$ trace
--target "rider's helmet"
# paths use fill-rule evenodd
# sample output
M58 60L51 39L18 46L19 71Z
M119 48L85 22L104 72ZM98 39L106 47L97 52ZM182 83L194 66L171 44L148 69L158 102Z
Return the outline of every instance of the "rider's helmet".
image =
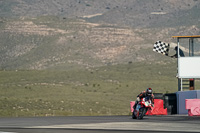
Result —
M148 96L152 96L151 95L153 91L151 88L147 88L146 93Z

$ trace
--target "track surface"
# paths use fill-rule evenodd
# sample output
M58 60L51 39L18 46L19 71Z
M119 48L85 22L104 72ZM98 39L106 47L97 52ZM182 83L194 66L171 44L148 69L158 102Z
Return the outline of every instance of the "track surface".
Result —
M168 133L177 132L200 132L200 117L192 117L184 115L169 115L167 116L145 116L143 120L136 120L131 118L131 116L94 116L88 117L84 116L76 117L44 117L22 118L0 118L0 133L6 133L10 132L21 133L53 133L57 132L62 133L133 133L131 132L138 133L152 133L156 132L157 133L164 132Z

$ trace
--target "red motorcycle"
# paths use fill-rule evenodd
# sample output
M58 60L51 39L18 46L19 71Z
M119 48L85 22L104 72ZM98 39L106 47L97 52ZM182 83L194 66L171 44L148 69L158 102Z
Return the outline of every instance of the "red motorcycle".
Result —
M153 106L153 104L150 97L149 96L142 98L141 98L140 102L137 104L136 109L135 108L132 114L132 118L135 119L143 119L143 118L148 110L151 110Z

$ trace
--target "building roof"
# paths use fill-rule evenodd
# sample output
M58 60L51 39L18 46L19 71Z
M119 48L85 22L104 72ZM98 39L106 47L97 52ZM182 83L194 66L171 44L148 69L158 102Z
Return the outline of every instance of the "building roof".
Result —
M172 36L172 38L200 38L200 35L192 35L190 36Z

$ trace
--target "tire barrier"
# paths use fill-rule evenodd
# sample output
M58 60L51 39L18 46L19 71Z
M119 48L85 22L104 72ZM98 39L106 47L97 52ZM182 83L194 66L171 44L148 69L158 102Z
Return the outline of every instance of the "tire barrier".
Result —
M176 93L166 93L168 94L164 94L164 108L167 108L167 111L169 115L173 114L177 114L177 100Z
M163 100L164 99L163 94L164 93L153 93L154 95L154 99L162 99Z

